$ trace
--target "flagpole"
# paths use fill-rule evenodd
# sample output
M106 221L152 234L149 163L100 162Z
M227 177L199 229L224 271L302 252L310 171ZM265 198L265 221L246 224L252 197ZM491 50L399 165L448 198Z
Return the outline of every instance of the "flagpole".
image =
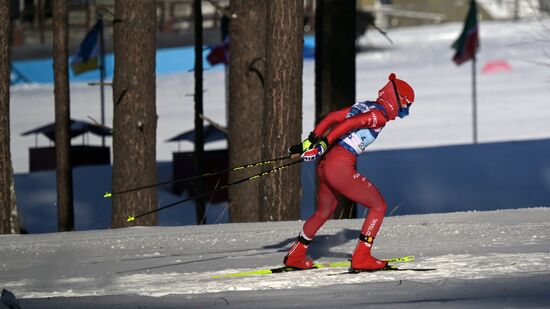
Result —
M104 83L106 66L105 65L105 58L104 37L103 24L102 24L99 31L100 35L100 67L99 65L100 73L100 91L101 113L101 125L105 128L105 104ZM105 136L102 136L102 146L105 147ZM99 18L102 19L102 17L100 14Z
M472 90L473 114L473 144L477 144L478 140L477 135L477 108L476 81L476 57L475 52L472 59Z

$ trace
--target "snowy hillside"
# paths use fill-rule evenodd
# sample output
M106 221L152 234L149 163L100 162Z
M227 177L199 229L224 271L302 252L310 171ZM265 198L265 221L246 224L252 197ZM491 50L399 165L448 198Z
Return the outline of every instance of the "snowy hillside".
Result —
M365 52L357 55L357 100L374 99L378 90L387 80L387 76L392 71L412 84L418 97L406 121L396 121L384 131L380 139L369 148L374 150L471 143L472 139L471 67L469 62L458 68L451 60L453 51L450 47L460 32L463 24L454 24L397 29L388 33L396 45L390 45L379 33L371 32L361 39L361 45L377 47L376 51ZM550 111L547 107L547 99L550 94L548 67L541 64L549 62L548 55L549 45L545 28L549 21L482 22L480 26L481 47L478 56L478 130L480 142L550 138ZM192 72L183 71L176 74L159 74L157 80L157 112L159 116L157 135L157 161L170 161L178 146L164 141L182 132L193 128L193 80ZM11 90L11 149L15 173L28 172L28 149L36 143L33 137L19 135L28 130L52 122L54 118L53 86L49 84L15 85ZM226 125L224 73L220 67L204 72L204 114L217 122ZM71 88L71 118L88 120L88 116L100 119L99 90L84 83L72 83ZM307 137L314 124L314 62L307 59L304 64L303 83L303 136ZM494 60L504 60L510 65L511 71L483 74L483 67ZM112 92L107 88L106 124L112 125ZM224 147L224 141L207 145L207 149ZM192 143L181 143L181 150L192 150ZM39 146L49 145L45 138L38 137ZM99 144L99 139L90 136L91 143ZM81 138L75 138L73 144L82 144ZM174 53L169 53L173 63Z
M548 63L548 44L543 31L549 20L514 22L481 22L481 47L478 58L478 132L480 147L468 148L472 138L471 62L458 67L451 61L453 52L449 47L463 26L459 23L398 29L389 32L396 45L390 45L379 33L371 32L359 42L371 50L357 55L357 100L372 99L391 71L409 81L416 89L417 98L408 118L392 122L369 149L372 153L361 158L358 169L371 178L385 195L392 210L399 206L398 215L414 213L547 206L550 199L550 166L545 162L550 153L546 139L550 138L550 110L547 105L550 89L550 72L542 63ZM55 172L25 173L28 168L28 147L34 146L35 138L19 134L54 120L52 84L37 85L19 85L12 87L11 106L12 159L14 163L17 199L23 222L30 233L56 231ZM193 75L185 70L179 73L167 70L166 63L176 62L178 49L158 53L159 72L157 84L157 110L159 117L157 140L157 158L159 162L159 181L170 180L172 174L169 162L179 145L164 142L178 133L193 128L193 100L188 94L193 93ZM76 225L79 230L110 227L110 201L102 198L103 193L110 190L110 166L76 167L74 175ZM220 67L205 71L205 115L226 125L224 73ZM73 83L71 89L72 117L78 119L99 118L99 90L84 83ZM306 59L304 64L303 137L312 129L314 108L314 63ZM161 212L159 219L162 225L194 224L193 202ZM302 219L307 218L313 212L314 170L304 163L302 173L304 191L302 203ZM207 217L208 223L227 222L227 209L222 205L213 207ZM159 190L159 204L164 205L186 197L171 195L165 187ZM496 61L508 63L510 70L485 73L484 66ZM423 188L395 186L393 173L397 173L409 184L424 184ZM389 155L401 159L388 162L388 154L379 151L409 149L407 153L393 153ZM463 148L430 150L425 147L458 145ZM206 145L207 149L225 147L225 141ZM112 123L112 110L107 103L107 124ZM183 142L181 151L192 151L192 144ZM37 137L39 147L49 145L44 137ZM488 147L487 142L510 142L496 147ZM526 167L524 152L533 152ZM89 137L91 143L99 144L99 138ZM521 180L521 185L514 185L514 177ZM81 138L75 138L73 144L82 144ZM542 139L527 146L527 141ZM111 93L108 88L107 98L110 103ZM513 141L524 141L521 146Z
M282 222L175 227L140 227L112 230L32 235L0 235L1 260L0 267L0 287L12 291L20 300L24 308L171 308L206 308L220 306L234 308L370 308L375 307L462 308L466 307L487 308L544 308L550 306L550 221L550 208L530 208L530 209L405 216L387 218L376 241L374 253L381 258L415 254L415 262L400 264L402 268L433 268L437 270L422 272L411 271L345 274L346 268L327 268L309 271L235 278L212 278L218 275L259 268L277 267L300 229L302 222ZM346 260L355 246L362 220L329 221L320 231L310 247L310 256L321 262Z
M149 227L28 235L0 235L0 287L11 291L19 298L23 308L200 308L217 307L248 308L353 308L398 307L439 308L550 307L550 208L542 208L387 217L375 243L374 254L382 259L413 254L416 261L399 266L403 268L433 268L437 270L367 273L357 275L341 274L346 268L332 268L275 275L216 279L212 276L244 270L280 266L285 253L301 228L302 221L169 227ZM455 67L450 46L463 27L459 23L393 30L389 33L395 46L374 32L361 39L361 45L378 48L357 56L357 100L373 99L391 71L415 86L417 97L409 118L391 123L370 148L372 158L399 157L398 149L407 149L407 158L392 166L391 176L401 175L403 183L396 186L393 180L375 179L375 183L398 189L387 196L392 210L405 202L401 210L415 209L411 196L421 197L421 206L434 212L453 211L480 206L461 202L460 198L482 200L484 209L549 206L550 168L547 163L550 110L548 106L550 73L544 63L549 63L546 27L548 21L481 22L481 48L478 58L478 134L482 147L468 146L448 157L449 149L433 149L440 155L431 161L426 147L468 144L472 142L471 64ZM53 121L53 85L15 85L11 90L11 148L16 178L16 189L21 209L39 208L39 219L55 229L53 221L44 218L55 214L55 185L53 172L24 174L28 169L28 147L35 145L33 137L21 137L20 133ZM157 110L159 117L157 148L157 161L169 161L177 145L165 143L168 138L193 127L193 73L183 72L157 76ZM76 222L91 228L108 227L108 206L100 195L109 188L110 170L105 167L79 167L75 173L75 207L81 215ZM346 260L354 248L362 219L330 221L322 228L310 248L310 255L319 262ZM224 75L220 68L205 72L205 115L226 125ZM76 83L71 86L71 117L78 119L99 118L99 94L96 88ZM313 128L314 90L314 62L304 63L303 137ZM488 149L487 142L505 142L492 149L508 150L513 141L538 140L524 149L514 146L512 157L492 156L471 158L465 155ZM511 70L484 74L484 66L495 61L508 63ZM174 220L195 217L186 207L176 207L177 214L166 212L161 215ZM372 166L377 159L364 165L370 176L388 172L387 166ZM407 162L424 163L407 175L401 174ZM160 203L164 204L176 197L159 190ZM484 187L484 181L500 180L506 186ZM303 168L302 175L312 183L312 170ZM112 108L107 104L107 124L112 123ZM206 149L223 147L225 143L214 143ZM160 177L170 177L166 169L160 169ZM482 199L472 190L486 191ZM191 150L192 144L182 144L182 150ZM474 169L485 175L481 177L469 172ZM445 168L430 167L430 163L442 164ZM425 185L428 180L437 182L437 186ZM46 145L45 139L38 138L38 145ZM217 209L220 218L226 209Z

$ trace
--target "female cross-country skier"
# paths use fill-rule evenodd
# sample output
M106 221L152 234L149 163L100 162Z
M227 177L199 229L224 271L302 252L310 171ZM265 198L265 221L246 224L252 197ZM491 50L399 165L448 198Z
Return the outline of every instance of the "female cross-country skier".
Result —
M284 265L299 269L308 269L313 267L313 261L306 256L307 247L319 229L333 213L337 205L337 197L341 195L369 208L368 215L364 221L358 243L352 255L351 268L355 270L375 270L387 268L387 262L377 259L371 255L372 246L383 220L387 206L379 190L365 177L356 170L356 157L366 151L366 147L373 142L388 122L398 117L402 118L408 115L409 109L414 100L414 91L408 83L399 79L393 73L389 75L389 82L379 91L377 101L364 101L328 114L301 144L291 146L288 150L291 155L300 154L304 161L312 161L321 157L317 170L319 185L317 196L316 212L304 223L302 231L284 259Z

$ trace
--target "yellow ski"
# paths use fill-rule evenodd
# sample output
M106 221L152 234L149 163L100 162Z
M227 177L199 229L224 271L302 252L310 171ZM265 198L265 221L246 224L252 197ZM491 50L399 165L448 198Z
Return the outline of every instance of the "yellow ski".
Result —
M227 277L243 277L255 275L262 275L278 273L286 272L291 271L299 271L302 269L295 269L297 268L283 266L283 267L271 269L263 269L247 271L211 276L216 279ZM332 267L350 267L352 262L348 261L331 262L321 263L315 263L312 269L316 269ZM390 263L402 263L414 261L415 257L411 255L412 256L406 256L388 259L384 260Z

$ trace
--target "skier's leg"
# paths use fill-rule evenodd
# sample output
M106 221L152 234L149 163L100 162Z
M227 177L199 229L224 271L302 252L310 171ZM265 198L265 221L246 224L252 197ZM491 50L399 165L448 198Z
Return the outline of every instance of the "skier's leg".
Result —
M368 214L362 226L361 234L375 238L379 230L385 215L387 209L387 205L379 190L365 177L356 172L354 181L352 181L353 185L349 185L344 188L345 192L342 192L346 197L368 208Z
M287 254L284 258L283 262L285 266L292 267L299 269L309 269L313 267L313 260L308 258L307 257L307 249L311 241L305 238L300 234L297 239L292 246Z
M377 269L385 267L387 263L379 260L371 256L372 243L378 232L382 223L387 207L387 206L379 190L365 177L358 173L355 167L355 157L350 157L343 148L335 147L333 151L339 149L343 158L347 158L327 167L327 181L333 188L348 198L364 206L369 208L368 215L362 226L360 239L352 257L352 268L359 269Z
M320 228L333 213L337 204L337 201L335 193L325 181L324 172L324 160L320 162L320 163L317 169L317 173L319 181L319 189L317 193L317 201L315 213L304 223L302 231L284 259L284 265L302 269L307 269L313 267L313 261L306 256L308 246L312 239Z
M320 180L319 187L317 194L316 209L315 213L304 223L303 229L303 233L306 238L311 239L315 236L317 232L326 221L331 217L335 210L337 205L337 195L335 191L325 182Z
M360 196L355 196L353 191L350 195L360 204L369 207L368 214L363 224L357 245L352 255L352 268L362 270L370 270L383 268L387 266L387 262L374 258L371 254L374 239L378 233L384 217L387 206L382 196L376 187L367 179L361 176L357 178L363 182L364 193Z

